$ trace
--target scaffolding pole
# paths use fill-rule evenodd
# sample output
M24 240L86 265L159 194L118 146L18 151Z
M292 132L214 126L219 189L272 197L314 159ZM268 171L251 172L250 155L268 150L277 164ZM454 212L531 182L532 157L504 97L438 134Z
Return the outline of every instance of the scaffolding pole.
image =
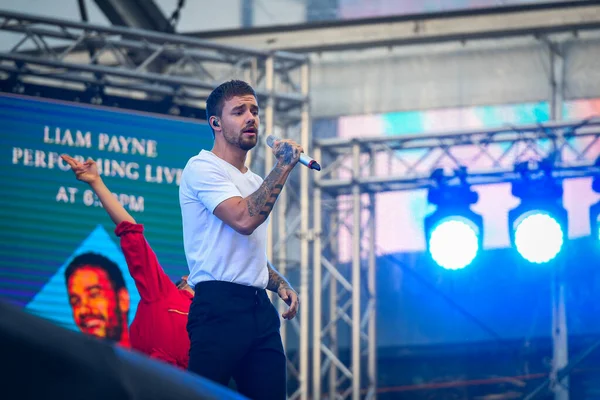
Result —
M559 372L569 364L568 341L568 330L567 326L565 289L566 283L564 277L564 255L558 262L559 269L553 273L551 285L552 330L551 334L553 345L553 355L550 376L553 382L552 387L555 400L569 400L569 380L568 376L558 379ZM550 101L551 107L551 120L556 121L562 121L563 117L564 91L565 65L561 45L548 40L548 44L551 97ZM557 161L561 161L562 152L556 152ZM570 250L568 245L566 251Z
M303 312L301 316L300 344L299 348L300 358L300 382L301 400L308 400L309 348L309 317L310 313L309 282L309 248L313 238L310 229L310 222L309 203L310 199L309 188L309 172L314 172L300 165L300 217L301 223L300 232L301 236L300 245L300 293L303 303ZM310 126L310 115L309 104L305 103L302 108L301 115L301 138L300 143L306 153L310 153L310 145L312 141ZM301 67L301 88L303 96L308 96L310 78L308 65L306 64Z

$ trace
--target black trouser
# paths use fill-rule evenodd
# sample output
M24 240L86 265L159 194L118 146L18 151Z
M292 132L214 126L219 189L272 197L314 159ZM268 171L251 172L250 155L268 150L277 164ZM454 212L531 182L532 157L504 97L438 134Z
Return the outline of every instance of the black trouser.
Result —
M211 281L198 283L195 288L195 294L190 310L187 328L191 344L188 370L226 386L231 376L235 381L239 392L251 399L264 400L281 400L286 398L286 359L279 330L280 320L277 311L270 301L265 290L221 281Z

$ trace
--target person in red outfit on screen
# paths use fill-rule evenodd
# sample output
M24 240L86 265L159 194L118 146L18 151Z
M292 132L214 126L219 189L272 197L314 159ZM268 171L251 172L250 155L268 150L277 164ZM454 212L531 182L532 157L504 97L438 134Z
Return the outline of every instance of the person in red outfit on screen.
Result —
M130 328L130 340L132 348L150 356L187 370L190 344L186 328L189 310L195 291L187 284L186 275L177 283L172 282L161 267L155 254L145 239L143 232L143 225L137 223L113 195L101 179L95 162L91 160L80 162L67 155L60 156L70 165L77 179L90 185L116 226L115 232L120 238L121 247L131 275L134 280L141 298L133 321Z

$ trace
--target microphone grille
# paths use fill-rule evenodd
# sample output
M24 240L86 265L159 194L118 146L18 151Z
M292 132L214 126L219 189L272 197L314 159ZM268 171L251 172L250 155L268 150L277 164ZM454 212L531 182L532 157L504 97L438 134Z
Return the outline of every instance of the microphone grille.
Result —
M268 146L272 148L274 144L274 141L278 139L273 135L268 135L266 138L266 142Z

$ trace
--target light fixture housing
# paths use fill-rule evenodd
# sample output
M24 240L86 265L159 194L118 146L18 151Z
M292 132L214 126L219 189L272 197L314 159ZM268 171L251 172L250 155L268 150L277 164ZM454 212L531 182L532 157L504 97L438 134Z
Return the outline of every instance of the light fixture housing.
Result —
M441 169L436 170L431 174L435 184L428 190L428 202L437 206L436 210L426 217L424 222L426 245L427 250L434 262L443 268L451 270L458 270L464 268L472 263L482 248L483 240L483 217L471 210L470 206L478 202L478 193L472 190L466 181L466 169L462 166L451 178L445 177ZM451 184L450 181L458 177L458 184Z
M521 203L509 212L508 217L509 231L511 244L524 259L534 264L545 264L553 260L561 251L567 236L568 216L566 209L562 205L563 190L562 183L552 177L552 164L546 160L539 163L535 162L520 163L515 166L515 170L520 175L519 179L512 184L512 194L520 199Z

